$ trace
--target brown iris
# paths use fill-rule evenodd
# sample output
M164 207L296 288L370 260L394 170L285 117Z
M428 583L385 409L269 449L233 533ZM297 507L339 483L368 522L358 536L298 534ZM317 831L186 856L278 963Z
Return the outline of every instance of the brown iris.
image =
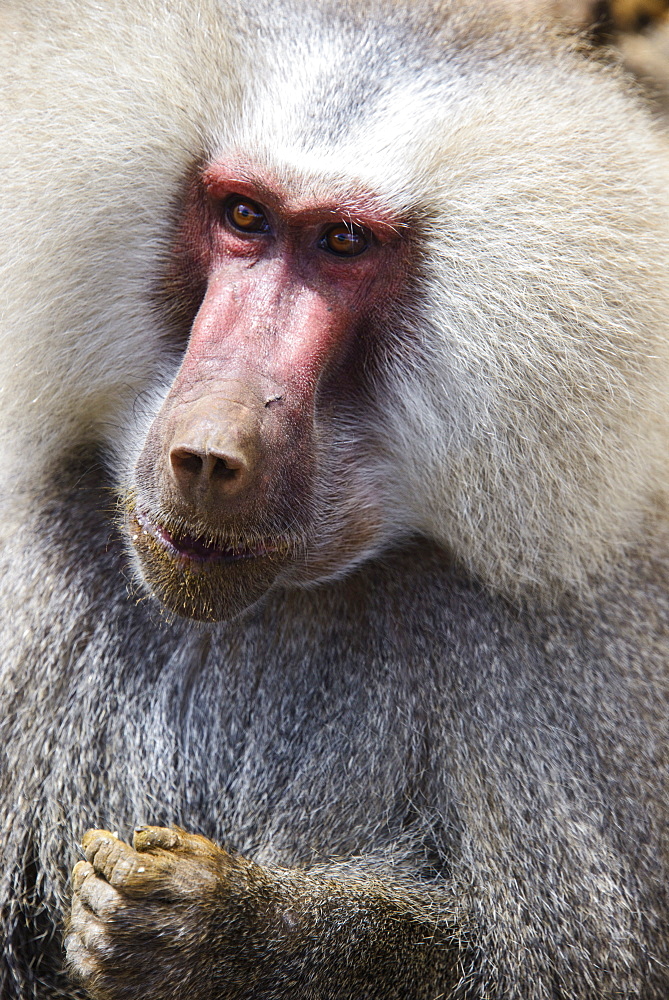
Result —
M349 257L360 254L368 248L370 242L369 235L363 228L354 224L340 223L329 228L322 237L319 244L322 248L335 255Z
M245 198L237 197L229 200L226 205L226 219L233 228L243 232L255 233L264 232L269 228L267 219L261 207L251 200Z

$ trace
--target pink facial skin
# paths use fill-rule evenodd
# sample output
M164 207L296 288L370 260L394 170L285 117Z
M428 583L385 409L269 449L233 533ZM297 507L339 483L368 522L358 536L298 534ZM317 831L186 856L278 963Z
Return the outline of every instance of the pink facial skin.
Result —
M370 194L310 190L309 196L293 195L288 185L230 159L210 165L192 182L175 246L175 271L171 279L199 302L185 356L169 393L150 430L136 469L137 495L129 512L130 533L145 574L154 590L177 591L182 576L193 604L193 573L199 573L196 590L207 573L213 576L207 599L211 605L216 573L220 573L219 590L228 590L232 571L247 585L258 572L258 590L295 554L294 536L306 537L311 506L319 394L335 373L355 370L356 355L374 317L392 297L403 276L403 248L397 226ZM364 540L369 529L361 522L351 534ZM182 614L182 601L177 598L171 605Z

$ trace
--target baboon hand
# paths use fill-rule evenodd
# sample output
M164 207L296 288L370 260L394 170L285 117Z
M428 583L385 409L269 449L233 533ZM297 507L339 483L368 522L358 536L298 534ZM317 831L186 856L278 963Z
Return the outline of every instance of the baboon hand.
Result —
M95 996L121 998L139 995L136 991L142 983L152 996L171 996L170 979L182 978L182 986L196 973L197 961L193 961L190 952L206 935L207 917L220 903L216 890L224 879L226 862L235 863L231 857L206 838L174 828L144 827L135 831L132 847L107 830L88 830L82 842L86 860L76 863L72 874L73 898L65 945L70 973ZM152 981L159 970L163 989Z

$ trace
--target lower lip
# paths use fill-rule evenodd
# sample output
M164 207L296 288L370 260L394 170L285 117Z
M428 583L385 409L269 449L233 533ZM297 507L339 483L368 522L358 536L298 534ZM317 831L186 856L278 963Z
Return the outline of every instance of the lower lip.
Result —
M131 529L130 535L133 542L138 542L141 533L148 534L175 558L201 563L229 563L272 556L278 552L277 545L266 539L252 546L220 548L210 546L197 538L186 536L178 541L165 529L150 520L145 514L136 512L130 517L135 530Z

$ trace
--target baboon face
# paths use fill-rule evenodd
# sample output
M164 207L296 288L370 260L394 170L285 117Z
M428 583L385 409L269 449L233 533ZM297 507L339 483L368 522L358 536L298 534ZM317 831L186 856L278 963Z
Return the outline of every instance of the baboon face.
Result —
M186 299L201 296L180 370L149 430L135 470L135 482L126 506L126 525L146 583L167 608L180 615L208 621L230 618L260 598L280 575L299 582L330 573L370 546L380 531L376 501L356 481L360 455L342 456L341 436L332 435L330 413L359 405L365 361L369 358L381 314L402 281L403 253L392 219L382 212L370 193L286 183L246 158L222 156L196 172L188 188L171 264L171 285Z

